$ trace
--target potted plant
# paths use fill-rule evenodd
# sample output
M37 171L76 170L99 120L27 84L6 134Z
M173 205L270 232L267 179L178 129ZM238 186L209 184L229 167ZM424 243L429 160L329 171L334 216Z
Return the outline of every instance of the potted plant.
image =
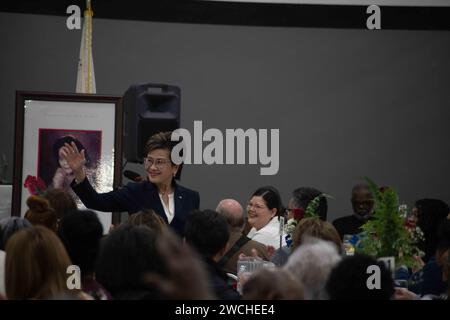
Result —
M415 225L415 221L408 217L406 205L400 205L397 193L392 187L387 187L379 188L373 181L366 177L367 182L374 198L374 209L372 217L362 227L362 232L358 243L356 247L356 252L370 255L383 260L388 260L392 256L395 262L395 266L400 267L405 266L412 269L418 269L420 262L420 258L424 253L415 245L424 237L420 229Z

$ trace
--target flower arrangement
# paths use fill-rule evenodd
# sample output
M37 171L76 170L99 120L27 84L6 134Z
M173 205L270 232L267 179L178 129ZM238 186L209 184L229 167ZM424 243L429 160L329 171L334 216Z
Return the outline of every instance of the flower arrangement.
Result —
M292 241L293 234L298 224L299 220L294 219L296 218L292 218L288 220L284 227L285 238L287 246L291 248L293 239Z
M27 188L30 195L39 195L41 196L45 194L47 188L45 182L39 177L28 175L25 180L24 185L25 188Z
M293 218L288 220L284 227L285 238L287 246L291 248L292 242L292 238L295 230L300 220L304 218L319 218L319 214L317 212L320 202L320 198L325 197L332 198L329 195L322 193L309 202L309 203L305 211L303 208L298 208L292 209L293 213Z
M407 217L407 205L399 205L399 199L395 190L390 187L385 187L381 189L369 178L365 178L368 184L374 198L374 211L372 217L362 227L363 232L360 235L360 239L356 247L356 252L367 254L377 258L394 256L396 266L406 266L412 268L417 268L420 262L418 258L424 254L416 245L423 238L423 234L413 219Z

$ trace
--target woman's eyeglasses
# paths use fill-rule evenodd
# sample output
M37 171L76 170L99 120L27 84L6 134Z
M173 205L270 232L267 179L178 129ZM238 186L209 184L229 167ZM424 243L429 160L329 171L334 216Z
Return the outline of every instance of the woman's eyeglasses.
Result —
M253 208L257 210L261 210L267 208L265 205L258 204L248 203L247 205L247 209L249 209L253 207Z
M154 164L157 169L161 169L167 164L171 161L170 160L161 158L155 159L149 157L145 157L147 158L144 158L144 164L146 167L150 167Z
M299 220L303 218L305 214L305 212L303 208L285 208L285 214L289 215L292 214L293 218L297 220Z

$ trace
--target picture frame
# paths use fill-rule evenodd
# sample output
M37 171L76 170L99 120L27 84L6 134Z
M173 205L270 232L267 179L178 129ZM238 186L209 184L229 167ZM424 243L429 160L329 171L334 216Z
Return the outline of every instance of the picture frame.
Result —
M111 191L121 185L122 173L123 106L121 97L103 95L25 91L16 91L15 130L13 183L11 216L24 216L27 209L26 200L30 195L30 191L24 185L25 180L35 177L45 184L45 188L60 188L67 189L74 197L80 209L86 208L70 188L70 182L74 179L70 169L59 155L59 151L64 142L75 141L77 146L85 150L86 159L85 172L96 190L100 193ZM120 212L107 213L97 212L104 229L104 233L108 232L110 225L120 223Z

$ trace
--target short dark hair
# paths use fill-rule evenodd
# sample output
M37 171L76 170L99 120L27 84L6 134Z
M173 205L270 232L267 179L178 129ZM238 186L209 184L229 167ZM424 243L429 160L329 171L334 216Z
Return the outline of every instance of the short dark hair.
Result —
M170 154L175 146L180 142L171 140L172 131L162 132L156 133L151 136L146 143L145 149L145 153L144 158L151 152L158 149L164 149L168 150ZM179 180L181 175L182 165L181 163L178 168L177 172L175 176L175 179ZM173 165L171 157L170 158Z
M95 270L95 265L99 249L100 241L103 235L103 227L95 212L88 210L80 210L78 211L74 211L63 217L59 229L59 236L65 247L71 259L72 263L80 267L82 275L91 275Z
M306 210L310 202L324 193L319 190L311 187L299 187L292 192L292 198L296 206L305 210ZM320 218L325 221L327 220L327 212L328 208L326 196L321 196L318 207L317 212Z
M352 192L352 197L357 193L362 192L366 192L371 194L372 193L368 185L366 184L358 184L354 186L353 185Z
M257 196L259 196L263 198L267 207L271 210L274 208L278 209L277 210L276 215L279 216L283 214L283 207L281 199L279 192L275 187L271 186L265 186L257 189L252 195L252 197Z
M187 243L194 247L201 255L210 258L217 254L222 249L226 246L229 238L229 228L225 217L212 210L194 210L188 215L185 226L184 235Z
M365 255L355 254L357 255L345 257L331 272L326 285L326 289L331 300L389 300L394 293L394 284L391 273L386 267L384 263L380 262L369 256ZM380 268L380 288L371 290L367 285L367 280L371 273L367 273L368 267L374 264Z
M69 136L64 136L56 140L53 145L53 152L54 158L58 166L59 166L59 150L66 144L64 143L71 144L73 141L80 152L84 149L85 151L85 155L86 163L87 167L90 163L90 159L87 151L84 147L82 143L76 138L72 136L68 135Z
M144 277L147 272L155 272L159 274L164 274L165 266L156 249L156 234L152 229L142 226L136 226L129 224L122 224L101 241L100 250L97 261L96 272L96 278L112 295L116 299L129 299L131 294L135 298L139 298L135 295L142 291L145 297L140 296L140 298L150 298L147 294L149 287L145 282Z

